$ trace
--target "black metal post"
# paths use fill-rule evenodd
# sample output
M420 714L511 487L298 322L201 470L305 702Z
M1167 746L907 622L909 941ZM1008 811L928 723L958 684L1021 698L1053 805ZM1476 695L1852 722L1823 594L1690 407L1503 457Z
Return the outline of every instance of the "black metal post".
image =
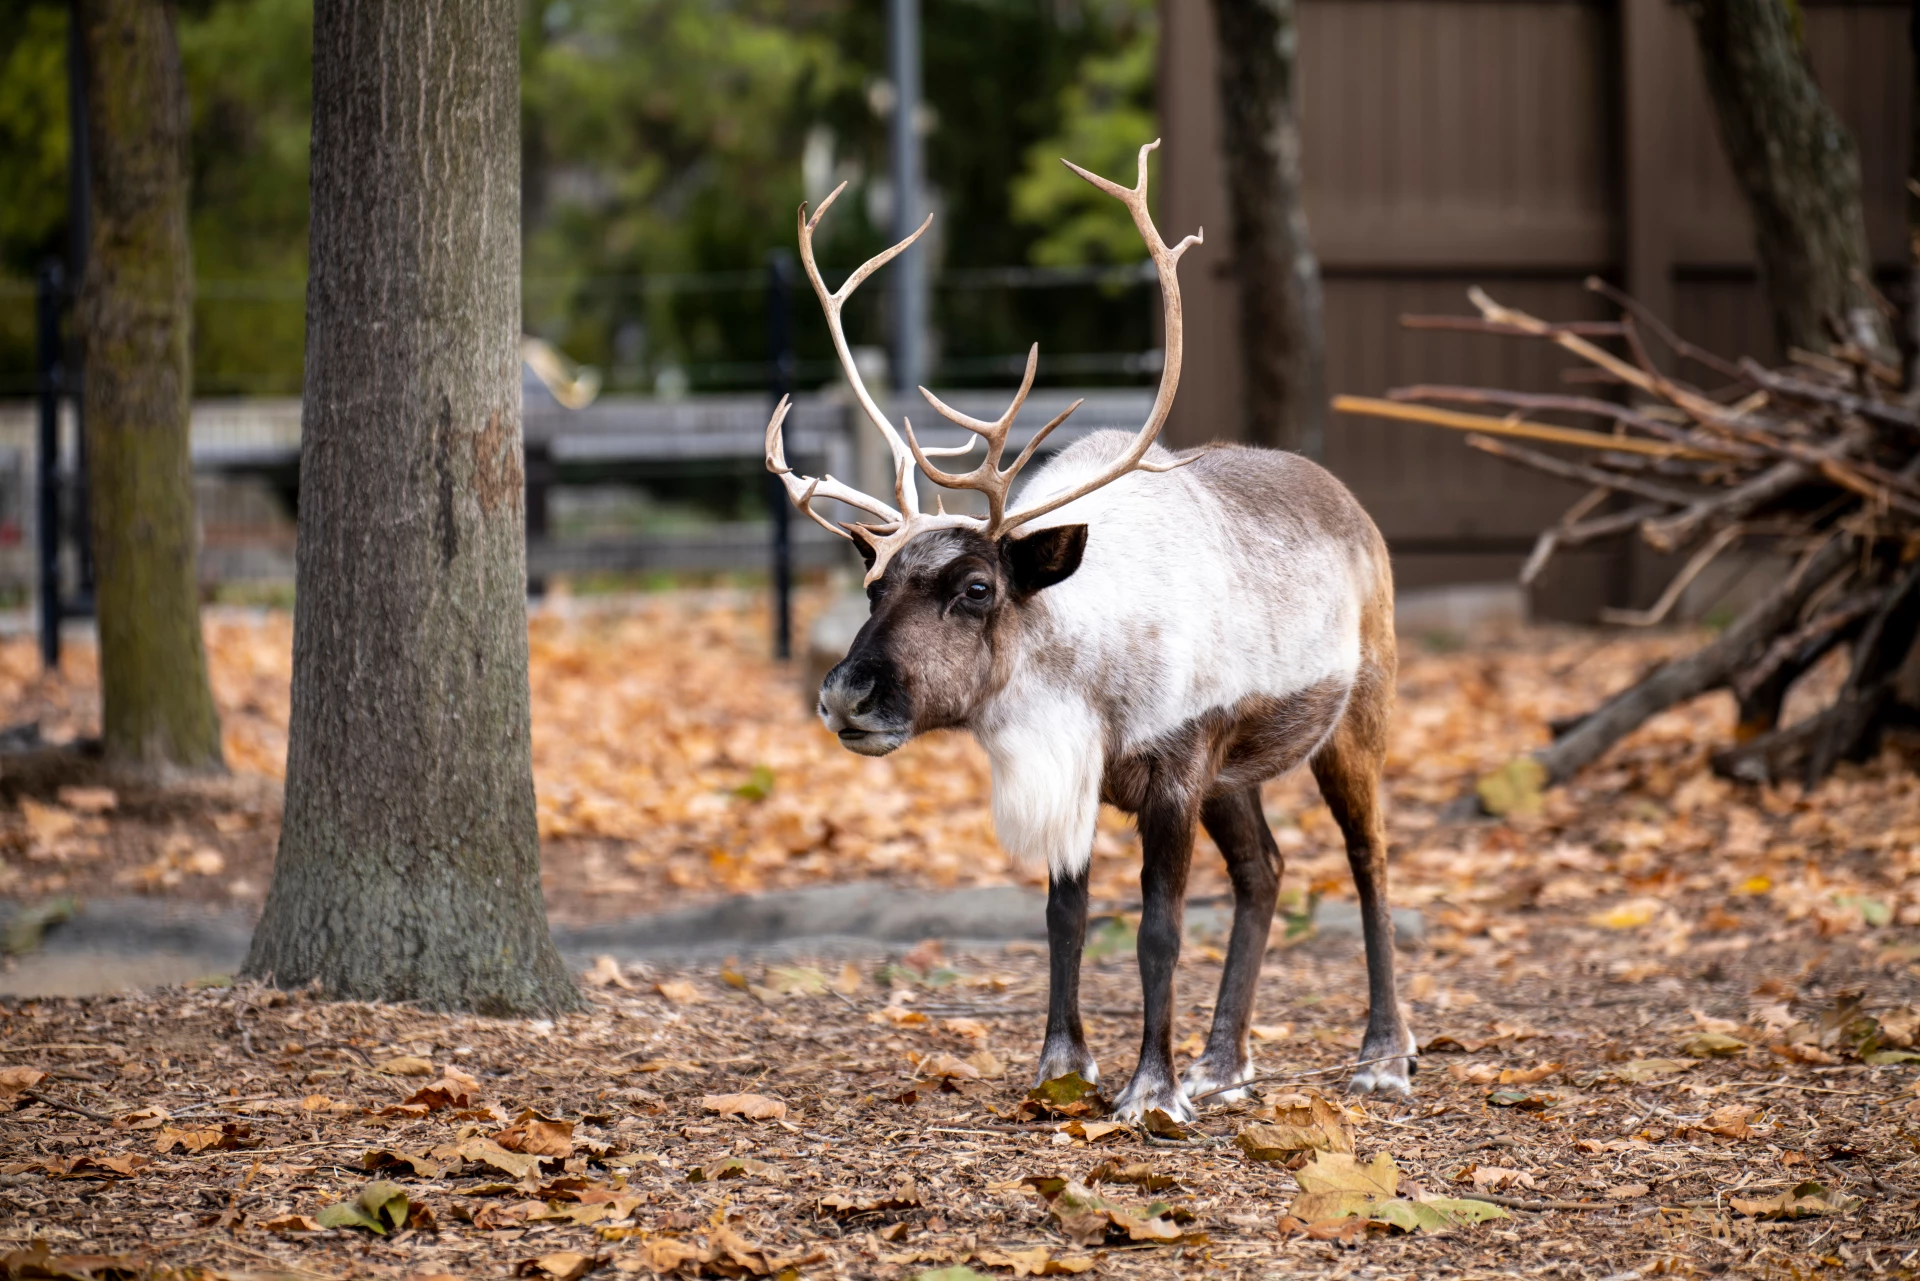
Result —
M59 408L62 382L60 320L65 283L60 263L51 259L42 265L36 281L36 361L39 416L38 447L36 451L37 507L36 557L38 564L42 658L49 671L59 668L62 607L59 573L60 511L59 451Z
M794 390L796 365L791 318L791 287L794 269L792 256L782 248L769 253L767 289L770 400L775 404ZM790 506L781 480L769 473L766 478L772 525L772 573L775 657L783 662L792 656L792 560Z

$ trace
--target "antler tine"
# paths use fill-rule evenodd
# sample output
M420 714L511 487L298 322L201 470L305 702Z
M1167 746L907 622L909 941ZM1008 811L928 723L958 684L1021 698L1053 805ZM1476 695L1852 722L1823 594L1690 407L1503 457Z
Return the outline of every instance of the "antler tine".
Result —
M1160 385L1147 419L1124 454L1096 476L1062 494L994 522L994 533L1004 533L1058 508L1133 471L1164 472L1185 463L1162 464L1145 462L1145 457L1163 427L1179 383L1183 347L1183 313L1177 273L1177 262L1189 247L1204 243L1202 229L1170 248L1154 225L1148 203L1148 156L1160 144L1157 139L1139 148L1136 184L1129 189L1064 160L1069 168L1100 190L1124 203L1153 260L1162 291L1165 338L1165 351ZM1032 451L1031 443L1021 461Z
M823 527L841 537L851 539L852 535L840 526L827 520L812 508L812 501L817 497L834 499L874 516L889 524L898 524L901 520L900 513L866 494L842 484L831 477L811 478L796 475L784 458L783 426L792 406L791 398L783 396L769 422L765 438L765 460L768 470L779 477L793 506Z
M955 451L937 452L921 448L908 420L903 420L909 450L920 469L934 484L953 489L969 489L986 494L989 501L988 531L996 527L1002 515L1012 479L1031 452L1031 445L1014 467L1003 471L999 465L1012 424L1030 393L1037 370L1038 343L1031 345L1021 385L1006 410L993 422L976 419L948 406L926 387L918 388L931 407L948 420L964 427L986 442L986 456L971 471L958 475L935 467L928 459L934 456L953 456ZM1045 428L1050 431L1059 420Z
M882 434L896 463L896 493L902 512L918 512L918 494L911 475L901 469L910 462L911 454L863 383L845 336L841 313L844 302L869 277L916 242L930 226L934 218L931 213L911 235L863 263L843 283L838 291L829 291L819 270L813 247L813 234L823 215L847 185L844 181L829 194L810 218L805 202L799 207L798 236L802 265L823 309L837 355L851 387L866 416Z

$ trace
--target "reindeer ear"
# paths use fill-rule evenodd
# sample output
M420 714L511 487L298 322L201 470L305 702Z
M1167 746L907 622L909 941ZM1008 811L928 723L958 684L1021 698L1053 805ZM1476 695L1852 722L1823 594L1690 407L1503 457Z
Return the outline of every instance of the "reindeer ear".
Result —
M850 524L844 527L851 531L851 539L867 569L871 570L877 558L877 549L870 540L862 527Z
M1068 578L1080 567L1089 528L1084 524L1042 528L1024 537L1003 539L1001 543L1001 554L1016 595L1026 597Z

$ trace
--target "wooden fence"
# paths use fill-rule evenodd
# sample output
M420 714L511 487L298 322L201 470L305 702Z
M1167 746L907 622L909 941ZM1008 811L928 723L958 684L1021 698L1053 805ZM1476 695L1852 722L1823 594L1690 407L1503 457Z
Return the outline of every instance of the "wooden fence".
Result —
M1307 213L1325 278L1330 391L1366 394L1417 381L1553 387L1562 362L1532 346L1479 336L1402 330L1403 312L1469 312L1463 291L1477 282L1500 300L1552 318L1602 317L1606 310L1580 283L1594 273L1624 285L1697 342L1727 354L1777 355L1756 280L1750 220L1719 147L1688 19L1670 0L1301 0L1300 78ZM1348 417L1329 424L1328 464L1357 491L1392 542L1402 585L1501 579L1513 574L1531 537L1575 496L1567 487L1473 453L1452 432ZM1204 224L1209 240L1184 260L1188 371L1168 430L1173 444L1234 435L1241 411L1233 291L1209 0L1161 0L1162 227L1172 236ZM1906 3L1801 3L1812 60L1824 91L1853 132L1861 152L1870 240L1877 264L1891 273L1904 261L1904 190L1913 66ZM1599 605L1641 602L1660 585L1663 565L1625 545L1569 559L1536 603L1548 614L1589 618Z

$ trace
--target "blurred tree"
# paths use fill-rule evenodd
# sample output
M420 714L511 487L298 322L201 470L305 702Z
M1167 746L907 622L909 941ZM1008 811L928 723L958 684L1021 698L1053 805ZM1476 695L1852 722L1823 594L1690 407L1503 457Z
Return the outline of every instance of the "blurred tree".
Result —
M320 0L315 20L312 212L292 702L283 826L271 890L247 960L247 973L291 986L317 981L329 995L505 1014L570 1010L580 1001L549 937L542 897L531 756L519 366L520 180L516 0L411 0L403 5Z
M1833 325L1851 342L1892 365L1898 360L1890 326L1872 293L1857 148L1849 132L1819 91L1804 43L1800 7L1794 0L1692 0L1689 6L1723 147L1754 216L1760 272L1780 344L1824 353L1832 344Z
M1239 343L1245 385L1243 438L1255 444L1322 457L1326 411L1324 318L1320 274L1310 241L1302 196L1301 143L1297 102L1298 14L1296 0L1213 0L1220 54L1219 87L1232 245L1232 268L1238 297Z
M1125 208L1064 168L1063 157L1095 172L1127 182L1141 144L1159 133L1154 104L1157 44L1152 0L1132 0L1115 8L1114 47L1088 55L1060 95L1060 116L1057 131L1027 149L1024 167L1011 188L1013 216L1038 230L1027 258L1037 265L1066 267L1144 261L1146 250Z
M186 107L170 6L147 0L84 0L76 6L85 58L91 193L91 235L79 309L101 673L104 753L113 763L156 771L220 769L223 757L200 628L196 568L197 539L189 450L192 260L187 236Z
M0 5L0 120L0 216L0 396L26 395L34 387L34 274L40 261L51 254L65 258L68 197L67 4L48 2Z

